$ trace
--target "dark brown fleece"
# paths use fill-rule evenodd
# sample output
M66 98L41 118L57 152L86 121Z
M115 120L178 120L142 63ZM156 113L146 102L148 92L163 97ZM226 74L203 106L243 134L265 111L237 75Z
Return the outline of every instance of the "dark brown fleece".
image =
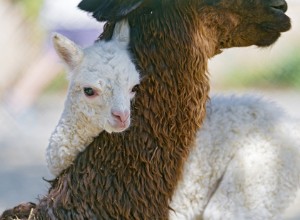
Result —
M249 0L236 0L235 8L231 6L234 0L209 1L183 0L181 1L161 1L166 3L155 9L146 13L132 12L128 17L131 28L131 49L133 58L140 72L142 80L132 107L132 125L129 130L121 134L113 134L101 133L89 147L77 157L73 165L68 168L53 182L48 194L41 199L34 212L35 219L50 219L51 217L59 219L167 219L169 210L168 205L177 182L181 176L182 166L193 144L196 133L200 126L205 115L205 104L208 98L209 84L207 73L207 59L220 52L221 48L259 44L266 46L272 43L280 36L279 32L289 29L289 20L282 14L269 14L262 16L262 21L254 16L255 8L260 13L267 13L270 6L262 4L268 1L258 0L254 4L252 10L243 15L236 7L245 10L249 8ZM113 27L112 23L106 26L103 38L108 39L111 35ZM274 29L266 28L266 19L270 23L286 29ZM251 36L246 35L250 27ZM264 21L263 28L258 25ZM214 6L211 2L218 2Z

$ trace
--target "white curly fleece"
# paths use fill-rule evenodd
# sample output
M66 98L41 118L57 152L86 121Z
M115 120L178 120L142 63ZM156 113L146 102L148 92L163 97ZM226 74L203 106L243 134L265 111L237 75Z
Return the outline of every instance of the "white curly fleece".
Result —
M195 146L185 164L183 176L176 189L170 205L175 211L170 211L170 219L190 220L194 219L215 220L260 220L281 219L280 214L288 206L295 195L299 185L300 165L299 159L300 135L300 122L290 118L273 103L255 97L247 96L233 97L213 97L207 106L207 116L201 129L198 133Z
M84 150L102 130L109 132L121 132L130 126L130 101L134 95L132 88L139 83L139 76L127 50L127 46L129 42L129 27L127 21L120 21L116 26L112 40L108 42L100 41L82 51L76 44L63 36L55 34L53 38L54 46L58 54L66 64L70 71L69 78L70 82L67 97L62 115L57 126L51 136L46 154L46 159L50 170L52 174L57 175L71 164L79 152Z

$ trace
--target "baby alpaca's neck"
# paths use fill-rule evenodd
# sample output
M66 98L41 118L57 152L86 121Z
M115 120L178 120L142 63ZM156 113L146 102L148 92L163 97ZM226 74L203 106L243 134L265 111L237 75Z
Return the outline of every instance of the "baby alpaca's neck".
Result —
M102 130L97 127L92 125L92 123L89 119L71 105L67 99L65 105L64 111L60 119L58 124L55 129L50 138L46 156L49 169L54 175L58 175L59 173L70 165L76 157L78 153L84 150Z

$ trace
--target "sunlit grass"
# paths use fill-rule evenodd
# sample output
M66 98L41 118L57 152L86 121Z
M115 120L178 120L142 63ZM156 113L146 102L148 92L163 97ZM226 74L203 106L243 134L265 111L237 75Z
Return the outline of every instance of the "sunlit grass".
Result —
M239 87L237 88L245 87L250 87L267 88L265 89L274 88L280 88L284 89L287 88L300 89L300 48L294 51L296 52L291 52L285 57L279 60L275 63L269 64L258 68L254 66L245 70L242 66L239 66L230 72L227 76L224 81L224 87Z
M15 0L14 2L19 4L23 7L25 15L30 19L33 20L37 18L39 14L43 1L44 0Z
M66 91L68 87L68 82L66 78L66 73L63 71L58 74L57 75L54 79L54 80L51 81L49 85L45 88L44 93L49 94L53 93L58 92Z

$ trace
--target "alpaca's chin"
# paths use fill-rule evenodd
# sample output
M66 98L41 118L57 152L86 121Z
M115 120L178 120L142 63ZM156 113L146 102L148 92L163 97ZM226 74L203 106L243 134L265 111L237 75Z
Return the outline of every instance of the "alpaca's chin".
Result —
M110 125L106 127L110 127L105 129L108 133L116 132L114 133L122 132L128 128L130 124L130 119L128 119L124 122L123 122L116 120L112 119L114 120L108 120L108 123L106 124Z
M281 35L281 33L288 31L291 27L291 23L289 17L286 16L282 18L282 22L281 22L278 24L267 23L263 24L260 26L262 30L265 34L262 34L262 38L258 40L255 44L256 45L260 47L266 47L271 45L275 43Z
M271 37L270 34L268 38L266 38L262 39L255 44L256 46L261 47L268 47L275 43L279 38L281 35L281 33L274 33Z

